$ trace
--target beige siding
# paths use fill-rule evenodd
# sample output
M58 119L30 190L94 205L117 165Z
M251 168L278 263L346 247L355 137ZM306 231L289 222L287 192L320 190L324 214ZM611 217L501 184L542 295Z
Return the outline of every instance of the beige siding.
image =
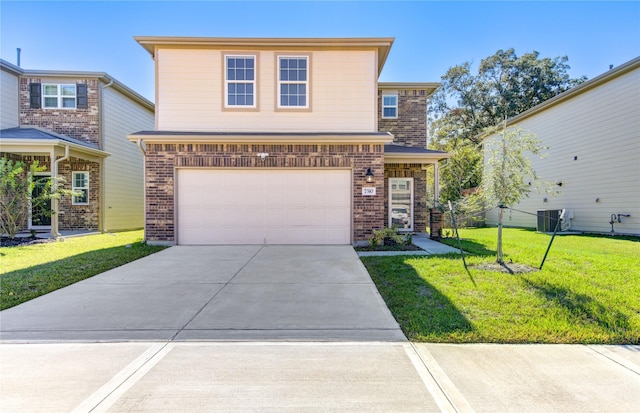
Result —
M157 129L171 131L229 131L246 132L255 131L288 132L372 132L376 130L376 100L377 58L374 51L341 51L317 50L310 52L311 66L310 75L311 111L275 111L276 77L275 69L276 63L275 53L271 51L252 52L258 56L258 111L243 111L223 110L223 52L218 50L207 50L161 49L156 56L158 71ZM246 55L251 52L239 52Z
M140 228L144 226L143 220L144 214L144 191L143 158L136 145L127 140L127 135L140 130L152 130L154 125L153 113L146 109L112 88L103 89L104 150L112 154L104 160L104 230L111 231Z
M0 129L10 128L19 126L18 103L18 77L5 71L0 71L0 122Z
M543 180L563 183L560 194L556 197L547 196L548 202L542 202L546 195L534 193L521 203L515 208L533 212L544 209L567 209L573 211L572 229L590 232L608 232L612 229L609 223L611 214L630 214L631 218L625 218L614 226L616 232L631 234L640 234L640 70L637 69L523 120L518 126L533 132L550 148L546 159L534 159L535 169ZM505 221L506 225L529 227L536 227L536 217L513 212ZM487 215L487 222L493 226L497 221L497 214L495 210Z

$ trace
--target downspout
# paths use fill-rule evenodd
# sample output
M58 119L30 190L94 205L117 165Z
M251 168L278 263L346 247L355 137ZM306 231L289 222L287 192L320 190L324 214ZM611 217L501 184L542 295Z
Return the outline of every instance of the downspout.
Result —
M136 144L143 157L143 211L144 215L143 224L143 238L146 242L147 238L146 237L146 227L147 229L146 220L146 216L147 206L146 199L147 201L146 188L146 151L142 144L142 139L138 138L136 141Z
M60 237L59 228L59 221L58 217L59 209L59 199L55 197L51 200L52 202L51 231L52 238L57 239ZM53 177L52 190L51 188L52 193L56 193L58 189L58 167L59 163L67 160L70 156L70 149L69 145L65 145L65 155L61 158L55 160L55 150L53 154L54 156L54 161L52 164L52 179Z
M100 158L98 162L100 169L100 192L99 215L99 231L104 232L108 230L105 226L106 218L106 195L105 184L106 186L105 162L105 158ZM114 79L109 79L110 82L100 88L99 109L100 135L100 149L106 151L105 145L104 120L104 103L103 90L109 87L114 83Z

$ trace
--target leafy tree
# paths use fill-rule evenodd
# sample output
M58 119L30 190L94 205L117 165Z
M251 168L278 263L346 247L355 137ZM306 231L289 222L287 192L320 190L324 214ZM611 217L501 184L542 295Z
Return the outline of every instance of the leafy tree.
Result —
M52 191L53 181L51 177L37 177L36 173L46 171L46 167L40 166L36 160L27 169L25 163L21 161L15 161L2 157L0 161L0 234L7 234L9 238L14 238L19 230L24 226L27 221L30 210L48 211L43 206L52 199L65 195L74 195L74 192L58 188ZM37 196L32 196L34 190L37 186L43 188ZM57 179L62 182L62 177Z
M461 196L461 190L473 187L479 184L481 179L477 172L481 167L481 158L474 155L482 139L482 133L488 128L496 126L506 119L514 116L585 81L585 77L572 79L567 72L570 67L566 56L553 58L540 58L539 53L534 51L518 57L513 49L500 50L480 62L477 74L472 74L471 63L467 62L449 69L442 78L442 85L434 94L431 100L429 109L430 121L430 148L453 153L448 162L457 164L452 168L457 172L443 175L442 180L441 201L458 200ZM472 150L461 150L463 146Z
M498 220L497 263L504 265L502 246L502 227L504 212L507 207L511 207L517 204L524 198L528 197L533 188L541 186L528 154L543 156L542 151L546 149L533 133L518 128L503 128L495 138L488 139L484 143L486 156L484 178L481 195L487 205L499 206Z
M440 178L444 185L441 185L440 198L441 204L445 205L447 200L452 200L454 201L459 200L464 189L477 187L480 184L482 175L482 152L478 150L476 145L462 145L447 151L452 155L448 161L440 170Z

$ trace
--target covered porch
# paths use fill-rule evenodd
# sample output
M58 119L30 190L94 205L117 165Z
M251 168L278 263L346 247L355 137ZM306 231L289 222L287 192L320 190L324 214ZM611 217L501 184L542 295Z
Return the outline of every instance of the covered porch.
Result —
M439 161L450 158L449 153L416 147L405 146L391 143L384 146L385 203L385 224L389 227L396 225L400 232L425 233L429 225L429 207L437 206L439 197ZM429 181L427 171L433 168L433 177Z
M0 131L0 138L2 142L0 149L0 156L29 165L36 161L47 169L37 174L44 177L53 177L52 190L63 184L68 190L75 186L74 178L82 178L87 189L83 189L84 202L76 202L76 199L51 199L51 203L45 207L51 209L43 212L36 217L31 209L27 221L22 224L24 230L29 232L33 230L39 233L48 232L51 237L56 238L61 237L60 230L71 231L101 231L102 198L101 193L102 166L103 160L109 154L88 143L38 127L16 127ZM60 222L63 214L65 219Z

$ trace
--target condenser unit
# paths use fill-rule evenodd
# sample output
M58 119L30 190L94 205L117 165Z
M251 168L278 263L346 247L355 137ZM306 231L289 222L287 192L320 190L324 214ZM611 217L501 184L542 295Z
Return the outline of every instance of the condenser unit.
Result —
M553 232L555 229L557 224L560 219L563 210L537 210L537 232ZM558 230L562 230L562 223L558 228Z

